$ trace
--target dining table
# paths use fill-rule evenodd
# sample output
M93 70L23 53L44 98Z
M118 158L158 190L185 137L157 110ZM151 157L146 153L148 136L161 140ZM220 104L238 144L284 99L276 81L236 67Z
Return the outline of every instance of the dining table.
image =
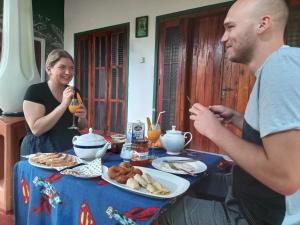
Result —
M21 160L15 164L13 182L14 203L15 225L90 225L95 224L99 225L122 224L139 224L144 225L157 223L156 220L160 214L168 210L171 205L183 196L189 192L189 190L177 196L170 198L156 198L135 193L121 188L101 178L101 176L93 178L80 178L59 173L55 170L40 168L32 165L26 160ZM220 166L224 161L224 156L217 154L212 154L208 152L202 152L191 150L185 150L178 156L199 160L207 166L207 170L194 176L186 174L181 174L177 175L189 181L191 187L209 174L220 170ZM108 167L119 164L122 160L119 154L108 151L101 160L103 165ZM165 150L161 149L150 149L150 156L154 159L167 156ZM150 163L147 167L153 169L155 168ZM73 150L69 150L70 154L74 154Z

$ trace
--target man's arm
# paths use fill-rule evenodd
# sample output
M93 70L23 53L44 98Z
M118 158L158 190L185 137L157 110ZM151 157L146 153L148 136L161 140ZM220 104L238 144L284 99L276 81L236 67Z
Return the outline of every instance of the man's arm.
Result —
M223 150L241 167L250 174L270 188L284 195L289 195L297 191L300 187L300 178L299 174L300 166L300 130L291 130L270 135L262 139L263 143L263 146L256 145L246 141L235 135L225 128L223 126L222 129L211 137L211 140L217 144Z
M283 132L274 133L263 138L263 147L244 140L234 134L222 125L213 113L207 108L200 104L194 104L190 110L191 114L189 119L194 120L194 125L197 131L209 138L211 140L230 156L239 166L271 189L284 195L292 194L300 188L300 176L298 175L300 168L300 130L291 130Z

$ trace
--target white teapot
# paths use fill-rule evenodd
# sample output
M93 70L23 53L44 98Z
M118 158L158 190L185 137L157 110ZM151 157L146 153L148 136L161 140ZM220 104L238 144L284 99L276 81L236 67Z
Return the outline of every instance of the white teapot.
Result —
M85 159L90 159L101 158L105 153L110 146L110 142L108 142L100 135L93 133L93 129L89 127L89 132L90 133L79 136L74 136L72 141L74 150L76 155L80 158Z
M172 130L167 130L165 135L161 136L163 135L160 136L160 141L162 145L162 147L166 149L167 150L167 154L173 155L177 155L180 154L181 150L183 150L185 146L191 142L192 138L192 134L189 132L184 132L176 130L176 126L172 126ZM188 133L190 136L189 140L185 143L185 138L186 140Z

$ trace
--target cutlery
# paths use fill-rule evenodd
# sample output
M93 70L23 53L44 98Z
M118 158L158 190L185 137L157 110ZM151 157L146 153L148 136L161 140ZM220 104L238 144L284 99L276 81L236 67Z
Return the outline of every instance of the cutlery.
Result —
M59 173L68 169L72 169L83 165L86 165L86 163L80 163L75 165L67 167L66 167L60 170L58 170Z
M180 159L182 160L178 159L177 160L175 159L173 160L162 160L162 162L169 163L180 163L191 162L195 162L199 160L191 159Z
M171 168L175 170L183 171L192 176L198 176L194 173L179 167L175 166L174 163L168 163L168 164L170 167Z
M187 99L191 107L193 105L190 98L188 97L190 96L186 96Z

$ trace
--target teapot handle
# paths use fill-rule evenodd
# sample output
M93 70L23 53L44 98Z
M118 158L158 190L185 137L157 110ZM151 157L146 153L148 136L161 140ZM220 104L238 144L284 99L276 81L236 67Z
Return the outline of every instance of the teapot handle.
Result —
M186 140L188 133L190 136L190 138L189 139L184 146L184 147L188 145L192 140L192 133L190 132L184 132L184 136Z

